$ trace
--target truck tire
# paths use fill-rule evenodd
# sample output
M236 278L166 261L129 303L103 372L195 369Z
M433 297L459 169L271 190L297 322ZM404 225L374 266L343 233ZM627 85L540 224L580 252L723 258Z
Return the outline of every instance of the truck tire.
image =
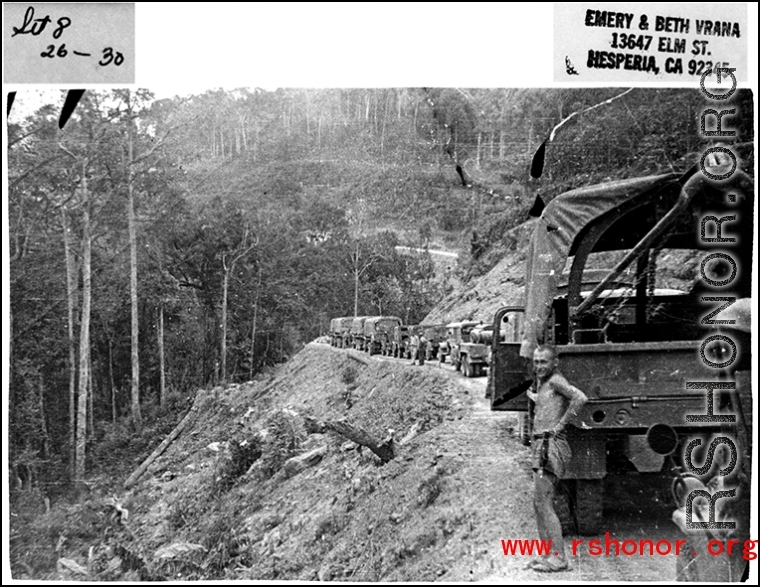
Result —
M440 364L445 364L446 360L446 355L439 353L438 359Z
M460 361L453 357L452 358L452 364L454 367L455 371L459 371L461 366L461 365Z
M603 479L578 479L576 483L576 506L575 511L579 535L596 535L601 531L603 518Z

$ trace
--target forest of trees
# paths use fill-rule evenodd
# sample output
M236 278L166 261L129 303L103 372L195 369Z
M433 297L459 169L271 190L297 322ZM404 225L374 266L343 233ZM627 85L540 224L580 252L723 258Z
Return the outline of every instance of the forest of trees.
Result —
M196 388L247 380L325 332L331 317L358 314L398 315L410 324L421 321L448 287L427 255L401 255L397 245L425 248L433 242L465 248L474 229L494 240L504 230L526 219L535 190L547 195L596 181L684 168L701 145L697 127L702 98L698 91L636 90L610 106L576 117L547 149L545 176L529 183L528 172L532 155L554 126L568 115L621 93L620 89L601 88L584 90L463 90L457 89L219 90L188 98L156 100L148 91L87 91L63 131L57 126L60 103L44 106L25 119L9 117L8 150L10 291L9 466L20 485L83 479L90 469L90 453L111 425L126 422L135 432ZM739 94L745 122L740 139L751 142L751 96Z

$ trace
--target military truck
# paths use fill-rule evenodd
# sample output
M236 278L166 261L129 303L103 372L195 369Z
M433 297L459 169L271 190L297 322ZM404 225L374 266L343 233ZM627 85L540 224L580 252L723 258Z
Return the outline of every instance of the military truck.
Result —
M344 345L345 336L350 333L350 329L353 321L353 317L332 318L330 325L330 338L332 346L342 348Z
M463 374L467 377L476 377L484 374L486 369L490 363L491 355L491 349L493 337L493 325L480 324L470 331L470 341L460 344L460 358Z
M439 355L440 344L447 339L447 328L446 324L433 324L431 325L422 325L424 335L427 341L425 360L437 360Z
M455 322L447 324L447 350L452 364L458 372L462 368L464 375L468 377L474 376L474 368L473 363L478 364L485 361L485 345L481 345L480 349L473 349L470 343L470 333L476 327L482 325L482 323L473 321L467 321L463 322Z
M402 322L400 318L393 316L379 316L368 318L364 323L364 349L371 355L379 353L385 344L387 347L387 342L395 327L400 326Z
M729 253L735 261L734 270L751 267L753 182L739 171L729 183L709 182L696 166L684 175L670 174L625 180L573 190L555 198L544 209L531 238L527 263L525 305L504 307L496 312L488 386L492 409L527 411L530 407L525 392L533 384L531 357L538 344L553 344L558 351L561 372L590 398L567 428L573 456L564 478L573 491L578 531L595 535L601 528L603 512L603 479L610 473L664 473L683 465L684 448L696 437L706 446L712 434L729 432L735 438L751 438L751 414L749 333L744 341L736 337L739 358L724 372L709 367L699 354L702 349L714 365L722 365L733 352L727 343L702 344L716 330L702 325L703 318L718 307L715 296L730 294L740 300L751 296L751 280L748 273L733 283L731 292L717 291L702 279L713 243L705 243L705 216L713 216L712 232L722 209L745 215L723 226L723 236L735 237L735 242L721 242L720 254ZM716 412L737 413L737 424L687 421L685 416L712 413L712 396L703 388L686 388L689 382L715 381L722 378L736 380L736 392L716 390L714 402ZM727 261L713 256L712 283L723 283L733 269ZM602 279L588 279L588 273L604 268ZM567 287L560 291L563 271L568 264ZM746 472L749 449L746 445L742 456ZM718 328L737 328L737 322Z
M371 316L362 316L353 318L350 330L349 346L356 350L363 350L365 341L364 332L364 323Z
M394 326L392 337L392 356L398 358L403 358L407 357L410 334L410 325L400 325L395 327Z

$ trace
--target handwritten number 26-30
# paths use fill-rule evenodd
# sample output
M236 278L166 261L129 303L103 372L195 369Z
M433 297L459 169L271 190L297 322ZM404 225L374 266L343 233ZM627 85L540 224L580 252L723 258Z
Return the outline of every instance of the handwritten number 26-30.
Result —
M122 53L113 51L112 47L107 47L102 50L102 59L98 62L100 66L107 66L113 63L116 66L120 66L124 61L124 57ZM59 46L56 51L55 45L48 45L47 49L41 53L41 57L54 58L56 57L63 58L69 54L65 43ZM79 54L82 55L89 55L87 54Z
M103 66L107 66L113 62L114 65L119 66L123 63L124 59L123 55L119 52L114 52L111 47L106 47L103 51L103 58L99 61L99 65Z

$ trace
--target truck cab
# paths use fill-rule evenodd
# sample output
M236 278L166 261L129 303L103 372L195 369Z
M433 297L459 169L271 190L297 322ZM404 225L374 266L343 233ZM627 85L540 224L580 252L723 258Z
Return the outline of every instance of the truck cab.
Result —
M471 377L483 375L489 364L491 359L494 328L492 324L480 324L474 328L470 333L470 342L461 344L460 353L462 357L462 368L463 372L466 377Z
M454 322L447 324L447 350L452 364L458 372L463 366L466 367L464 372L466 376L471 376L470 366L468 356L468 343L470 343L470 334L473 329L483 323L472 321L464 321L462 322ZM483 359L485 356L485 350L483 350Z
M364 349L371 355L377 354L388 345L388 341L395 327L400 326L402 322L400 318L393 316L381 316L367 319L364 324Z

